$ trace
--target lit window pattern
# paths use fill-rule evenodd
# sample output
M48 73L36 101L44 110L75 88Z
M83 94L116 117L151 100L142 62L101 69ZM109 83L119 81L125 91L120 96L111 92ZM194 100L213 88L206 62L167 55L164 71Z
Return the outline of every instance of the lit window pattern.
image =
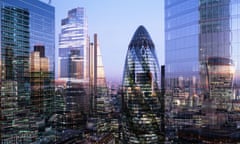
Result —
M140 26L136 31L129 45L125 63L123 79L123 115L122 119L123 137L123 141L127 143L158 143L162 140L161 133L161 109L162 107L160 103L161 99L159 85L160 87L160 74L158 62L157 58L155 54L155 48L150 36L144 27Z
M27 130L29 127L24 124L25 119L27 122L29 118L24 118L28 109L26 109L26 105L29 105L29 100L30 91L28 91L29 87L29 82L28 78L29 72L29 49L30 51L29 42L29 11L9 6L1 7L1 48L1 65L2 63L1 79L3 84L1 86L1 114L2 119L1 123L4 127L1 127L1 140L11 142L11 138L15 135L20 134L16 131L21 130Z
M53 96L54 86L52 82L54 78L55 40L54 7L48 5L40 1L35 0L31 1L25 0L7 0L9 1L0 0L1 14L1 50L1 93L1 128L0 135L1 143L31 143L37 140L40 135L37 122L41 121L45 121L48 116L33 112L36 108L33 107L31 97L34 93L31 88L36 88L30 80L30 76L39 76L37 75L31 75L30 70L31 70L30 61L30 52L34 50L34 45L39 44L44 45L46 49L45 53L47 60L45 59L40 62L46 66L40 67L38 66L40 59L36 59L34 68L37 72L39 68L49 72L47 80L50 83L46 83L44 89L48 91L48 105L53 106ZM53 107L44 108L49 114L53 111Z

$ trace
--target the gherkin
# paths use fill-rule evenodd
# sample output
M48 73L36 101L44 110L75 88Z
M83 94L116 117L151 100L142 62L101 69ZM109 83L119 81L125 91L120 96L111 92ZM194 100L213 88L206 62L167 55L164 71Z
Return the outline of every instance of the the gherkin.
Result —
M138 143L152 143L150 144L160 143L163 139L162 132L161 128L163 123L163 105L162 101L163 99L160 94L160 71L158 62L155 51L155 48L150 36L146 29L142 26L139 26L134 35L129 45L126 58L125 63L123 78L123 104L122 111L123 109L122 124L122 139L124 143L129 143L133 144Z

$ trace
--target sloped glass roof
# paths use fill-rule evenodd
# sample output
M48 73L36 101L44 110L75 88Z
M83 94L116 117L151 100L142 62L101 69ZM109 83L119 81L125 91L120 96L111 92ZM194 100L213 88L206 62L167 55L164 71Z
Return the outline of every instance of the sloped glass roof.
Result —
M142 44L145 48L146 46L153 47L154 47L154 45L151 38L149 34L145 28L144 26L140 25L137 29L133 36L131 41L129 45L129 48L136 47L142 47Z

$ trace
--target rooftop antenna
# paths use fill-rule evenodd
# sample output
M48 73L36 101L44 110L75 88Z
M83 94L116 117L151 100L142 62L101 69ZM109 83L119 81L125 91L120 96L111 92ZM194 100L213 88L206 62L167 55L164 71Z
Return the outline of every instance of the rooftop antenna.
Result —
M50 5L51 4L51 0L49 0L48 4Z

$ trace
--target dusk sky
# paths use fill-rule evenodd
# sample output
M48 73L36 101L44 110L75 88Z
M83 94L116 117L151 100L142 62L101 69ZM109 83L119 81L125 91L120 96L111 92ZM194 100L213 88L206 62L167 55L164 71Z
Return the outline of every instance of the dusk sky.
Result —
M88 31L91 39L93 39L93 34L97 32L99 39L101 52L103 57L103 62L105 69L105 74L107 78L107 81L115 80L120 81L122 78L123 69L125 58L129 43L135 31L139 25L144 25L150 34L155 45L156 50L160 65L164 63L164 0L98 0L52 0L52 4L55 8L56 16L56 48L58 48L58 37L61 28L60 23L61 19L66 18L68 10L78 7L82 7L86 8L86 14L88 18ZM48 2L48 0L43 0L41 1Z

